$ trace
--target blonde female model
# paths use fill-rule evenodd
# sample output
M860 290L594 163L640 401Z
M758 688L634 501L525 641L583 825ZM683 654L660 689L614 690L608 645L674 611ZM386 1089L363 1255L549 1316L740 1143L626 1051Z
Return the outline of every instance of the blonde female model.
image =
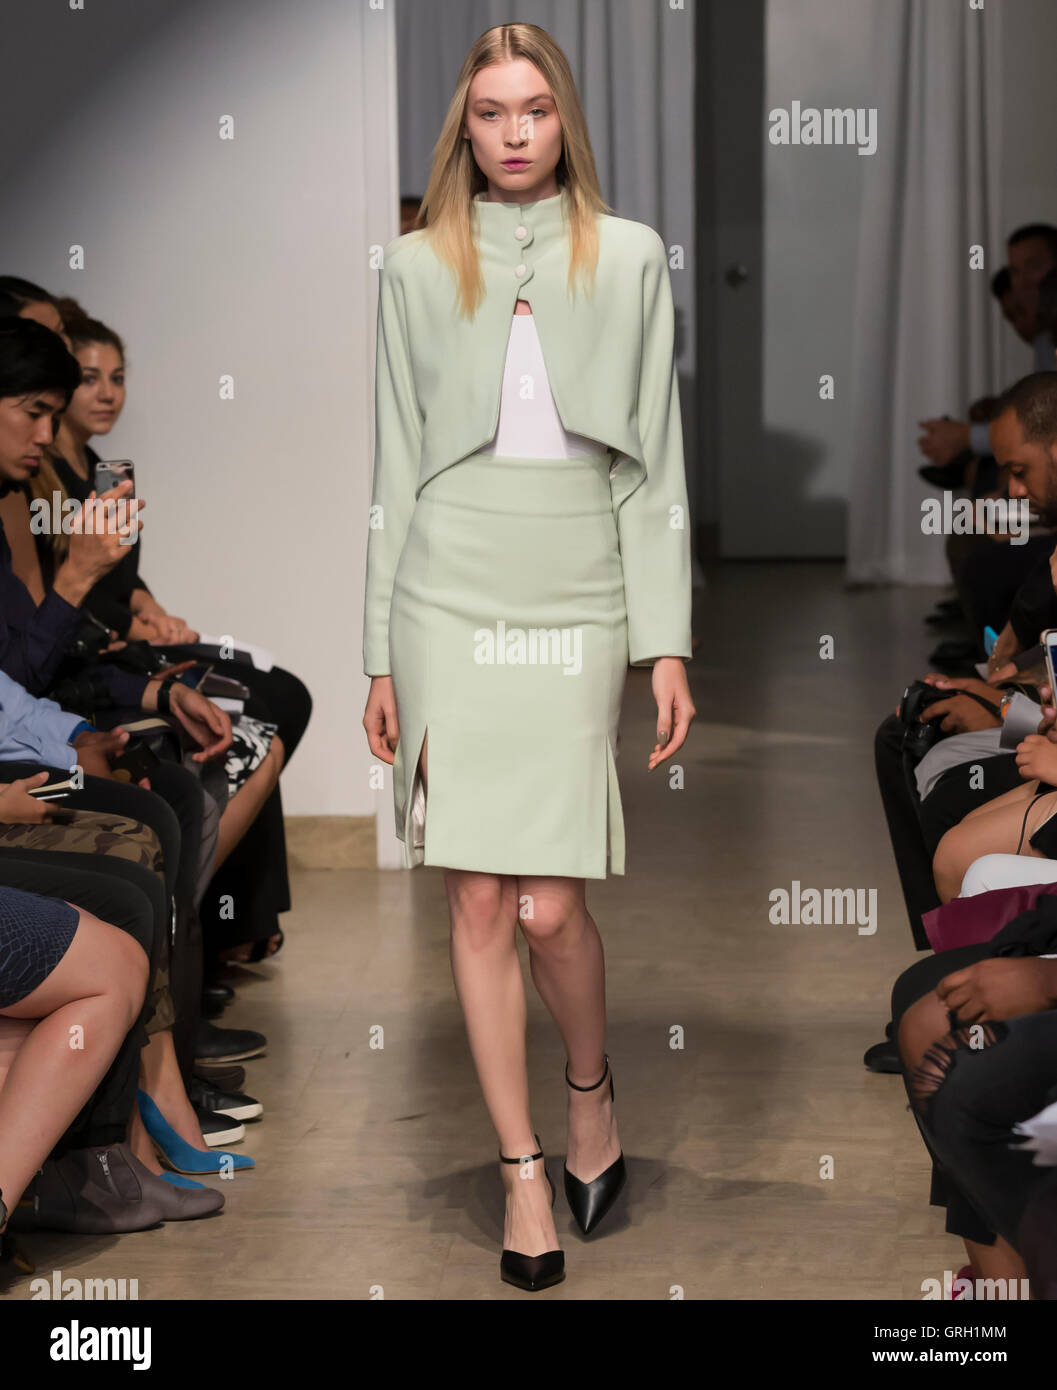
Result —
M565 1277L551 1210L554 1194L530 1116L525 1047L526 1003L515 934L519 923L529 944L532 977L565 1042L570 1090L565 1193L581 1231L594 1230L626 1180L607 1053L603 946L585 900L585 879L624 873L623 819L614 755L626 666L650 666L659 719L651 769L681 748L694 715L684 663L691 656L689 527L667 258L660 236L647 225L611 216L601 197L584 119L567 61L552 39L536 26L511 23L484 32L466 56L439 140L416 228L385 247L379 296L375 466L367 557L364 670L372 679L364 721L372 754L393 766L395 817L407 864L443 865L450 911L452 969L476 1070L497 1135L507 1198L500 1277L526 1290L544 1289Z

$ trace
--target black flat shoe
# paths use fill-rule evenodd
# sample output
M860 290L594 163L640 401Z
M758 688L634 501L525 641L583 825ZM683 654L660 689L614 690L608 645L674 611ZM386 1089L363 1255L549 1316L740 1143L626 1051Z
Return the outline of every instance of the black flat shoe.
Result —
M538 1291L557 1284L565 1280L564 1252L560 1250L549 1251L537 1256L531 1256L504 1248L501 1253L500 1270L501 1280L526 1291ZM551 1190L551 1205L553 1209L555 1198L555 1190L544 1164L544 1173ZM499 1157L501 1162L509 1164L521 1164L522 1158L506 1158L500 1151ZM526 1157L532 1160L543 1160L543 1152L536 1134L538 1152Z
M626 1181L626 1168L622 1151L620 1155L605 1171L587 1184L577 1178L564 1165L564 1182L566 1197L575 1220L583 1234L587 1235L596 1227L612 1206ZM611 1101L615 1099L612 1076L610 1072L608 1054L606 1054L604 1072L598 1083L586 1087L578 1086L568 1079L568 1064L566 1064L565 1077L567 1084L577 1091L589 1091L598 1089L609 1074Z
M219 1028L207 1021L200 1019L196 1028L194 1052L194 1061L196 1065L212 1063L225 1063L249 1059L261 1055L265 1050L268 1041L264 1035L252 1030Z
M902 1072L902 1064L897 1045L893 1040L887 1039L874 1045L866 1050L863 1059L864 1065L870 1070L876 1073L889 1074L898 1074Z

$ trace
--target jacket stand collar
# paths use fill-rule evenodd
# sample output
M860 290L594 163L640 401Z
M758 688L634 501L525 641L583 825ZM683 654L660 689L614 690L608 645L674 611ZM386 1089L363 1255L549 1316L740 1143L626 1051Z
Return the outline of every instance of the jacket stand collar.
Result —
M567 236L564 192L539 200L525 203L488 201L486 191L475 195L473 202L477 210L478 241L481 249L508 266L516 276L520 267L523 271L518 277L524 284L532 277L532 263L552 247L565 243Z

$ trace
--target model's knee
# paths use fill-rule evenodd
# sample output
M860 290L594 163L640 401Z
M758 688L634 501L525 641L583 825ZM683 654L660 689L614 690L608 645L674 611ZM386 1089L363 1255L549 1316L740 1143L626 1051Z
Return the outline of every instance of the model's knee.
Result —
M501 934L512 938L516 919L516 905L509 881L498 875L451 871L448 875L448 891L453 935L458 935L462 941L472 946L486 946L494 942Z
M570 930L580 925L582 920L582 906L575 896L562 893L535 893L522 891L519 897L518 908L518 919L526 938L530 944L543 946L556 944L569 934Z

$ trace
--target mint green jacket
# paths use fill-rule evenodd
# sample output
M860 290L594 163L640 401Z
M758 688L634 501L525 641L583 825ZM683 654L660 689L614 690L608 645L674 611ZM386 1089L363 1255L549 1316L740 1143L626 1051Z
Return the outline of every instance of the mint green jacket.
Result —
M630 664L645 667L661 656L691 657L691 587L690 528L674 343L674 311L665 246L647 224L605 215L598 218L599 256L594 294L589 297L579 281L574 300L567 294L568 252L563 193L528 204L474 200L486 294L473 321L457 316L455 279L420 230L396 238L385 247L378 302L375 454L366 575L363 654L365 675L389 675L388 624L394 577L416 499L430 478L490 443L496 434L511 317L518 297L530 302L557 411L565 430L601 441L615 451L610 483L624 578Z

